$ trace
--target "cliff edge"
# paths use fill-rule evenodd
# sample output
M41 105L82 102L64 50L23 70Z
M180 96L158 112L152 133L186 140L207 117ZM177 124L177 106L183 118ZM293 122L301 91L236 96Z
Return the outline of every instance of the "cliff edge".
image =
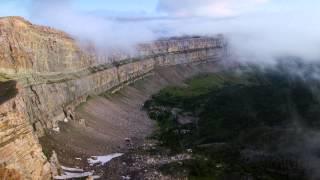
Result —
M85 51L69 36L65 33L51 28L35 25L19 17L0 18L0 131L0 177L3 173L10 174L17 179L49 179L53 175L47 158L42 151L38 138L59 130L59 122L68 120L78 122L75 108L81 103L86 101L89 96L102 93L107 91L114 92L131 83L147 75L157 68L182 64L202 63L220 60L224 57L226 45L222 37L191 37L161 40L137 45L137 55L134 57L126 55L107 57L100 57L91 52Z
M75 44L73 39L69 37L66 33L52 29L47 27L34 25L20 17L9 17L5 18L0 18L0 71L11 74L16 73L45 72L60 71L72 71L89 66L93 61L91 57L80 50L80 48Z

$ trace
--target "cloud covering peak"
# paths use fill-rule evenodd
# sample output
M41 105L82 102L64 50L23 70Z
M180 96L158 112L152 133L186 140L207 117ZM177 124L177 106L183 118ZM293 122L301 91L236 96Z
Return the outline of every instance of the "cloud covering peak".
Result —
M186 35L208 35L223 34L230 40L230 44L242 59L249 59L253 61L268 61L280 56L297 56L308 59L320 60L320 20L320 13L317 8L320 3L312 0L223 0L125 0L113 1L93 0L89 1L85 0L5 0L0 2L6 7L6 11L1 11L0 5L0 13L13 13L8 15L23 15L28 19L35 23L51 26L65 31L82 42L93 42L104 51L112 49L129 49L135 44L163 37ZM132 11L132 4L144 6L149 4L147 9L154 9L147 12ZM118 3L119 9L108 10L114 3ZM89 4L90 10L84 9Z

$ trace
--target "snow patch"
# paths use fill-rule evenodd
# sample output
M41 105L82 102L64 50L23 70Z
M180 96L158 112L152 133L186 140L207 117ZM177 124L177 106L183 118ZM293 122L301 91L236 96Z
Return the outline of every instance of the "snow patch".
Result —
M59 176L55 176L54 179L59 180L71 179L76 178L83 178L88 177L93 175L93 173L91 172L75 173L65 172L64 175Z
M98 175L95 175L91 177L94 179L98 179L102 178Z
M58 132L60 132L60 128L59 127L55 127L54 129L53 127L53 131Z
M84 170L79 168L75 168L63 166L61 166L62 171L63 169L63 174L58 176L55 176L54 179L57 180L73 179L82 178L92 177L93 176L93 172L84 172Z
M113 159L119 157L123 155L123 153L116 153L112 154L103 156L91 156L91 158L88 158L88 162L90 165L91 166L98 164L99 165L104 165Z
M78 172L84 172L84 170L82 169L76 168L72 168L64 166L61 166L61 169L65 171Z
M130 180L132 178L129 176L121 176L122 180Z

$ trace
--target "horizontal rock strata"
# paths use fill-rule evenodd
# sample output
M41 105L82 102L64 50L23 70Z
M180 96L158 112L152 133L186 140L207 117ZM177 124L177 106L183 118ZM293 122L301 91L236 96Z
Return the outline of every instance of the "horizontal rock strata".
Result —
M74 112L75 107L86 100L88 96L98 94L107 91L116 91L123 86L151 73L155 68L188 63L195 63L220 60L225 54L225 44L222 37L188 37L163 40L137 45L137 52L135 56L123 54L107 57L101 57L94 55L93 51L84 50L78 46L74 39L62 32L46 27L34 25L18 17L0 18L0 78L0 115L0 168L14 172L23 179L50 179L50 167L37 139L50 130L59 130L58 121L76 120Z

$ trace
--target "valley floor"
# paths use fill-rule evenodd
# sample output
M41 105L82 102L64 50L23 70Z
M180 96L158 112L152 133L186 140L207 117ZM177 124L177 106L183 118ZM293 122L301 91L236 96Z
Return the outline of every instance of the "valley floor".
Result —
M146 144L145 138L150 136L155 129L156 123L149 118L147 113L143 109L144 102L161 89L170 85L180 85L184 83L184 80L202 72L214 72L219 69L217 63L212 62L207 63L193 64L187 64L161 68L151 74L129 86L125 87L114 94L106 93L99 96L90 97L87 102L78 107L76 112L78 121L86 123L72 122L61 122L59 133L52 132L52 134L40 139L46 155L50 158L53 149L57 153L60 163L63 165L71 167L81 167L88 171L95 170L98 175L103 176L107 174L109 179L118 179L127 174L132 174L131 170L126 172L122 172L115 171L116 168L112 170L108 170L114 166L117 167L132 162L133 155ZM128 153L123 156L115 159L106 167L90 167L86 160L92 156L112 154L113 153ZM119 168L124 170L127 168Z
M316 139L320 126L317 120L320 116L320 104L318 100L319 82L311 78L302 79L301 77L291 73L290 66L295 66L295 62L289 62L267 69L262 70L254 66L240 66L237 70L229 71L215 64L182 65L157 70L153 74L126 87L114 94L106 93L90 98L76 110L82 124L71 122L61 124L61 132L46 137L41 140L47 154L54 149L57 153L61 164L71 167L79 167L88 172L92 171L102 179L138 180L143 179L157 180L184 179L204 179L231 180L235 179L254 180L273 180L288 179L292 180L317 179L317 168L312 162L316 161L320 148L312 142ZM88 165L88 157L113 154L104 158L109 162L102 165Z

